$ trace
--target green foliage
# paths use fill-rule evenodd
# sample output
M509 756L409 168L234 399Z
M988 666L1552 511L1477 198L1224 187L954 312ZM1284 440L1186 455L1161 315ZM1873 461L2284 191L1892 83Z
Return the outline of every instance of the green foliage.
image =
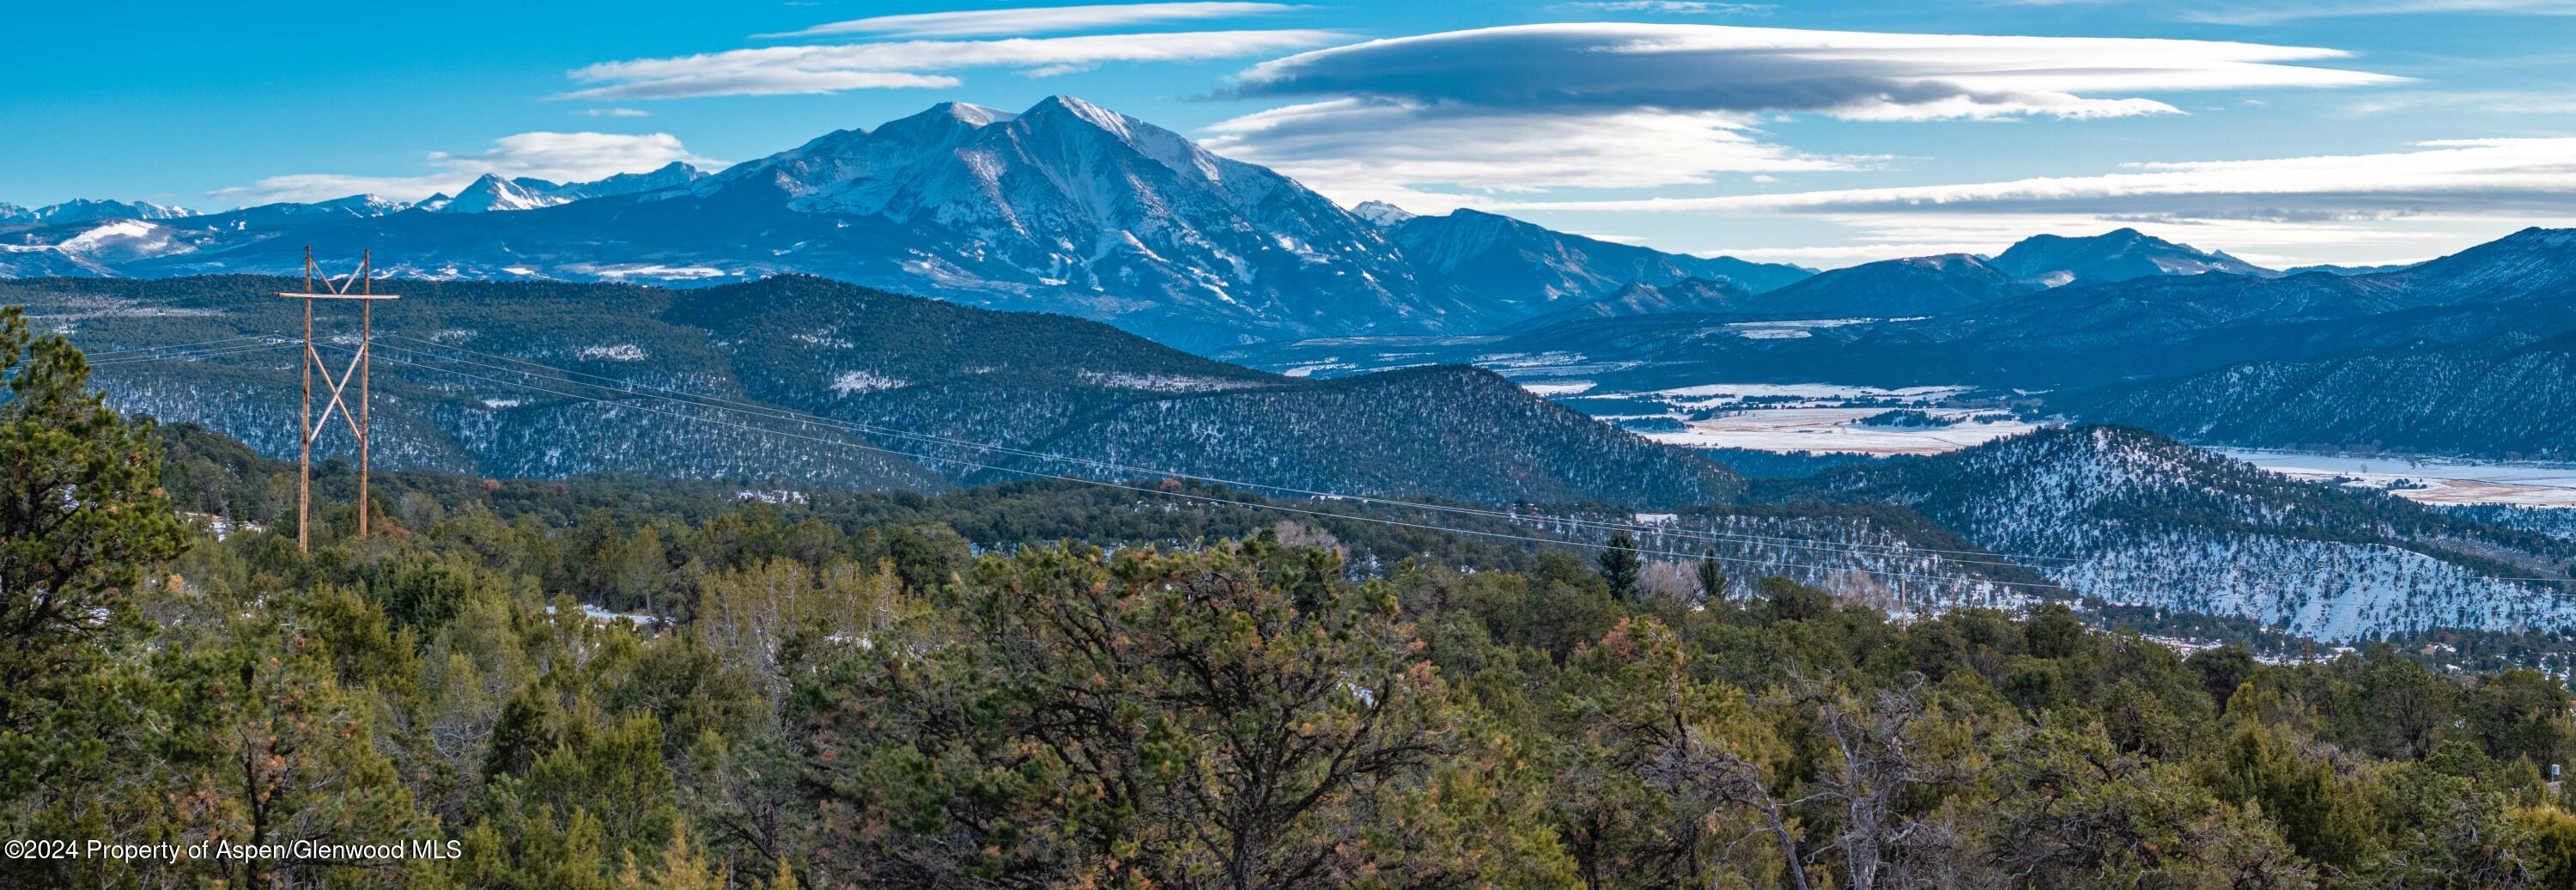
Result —
M6 401L0 403L0 748L9 745L59 700L62 683L90 668L107 637L134 625L133 599L150 566L175 555L184 542L184 531L159 483L161 455L147 424L130 423L106 407L100 394L89 389L88 361L61 337L33 335L19 307L0 308L0 375L5 375Z

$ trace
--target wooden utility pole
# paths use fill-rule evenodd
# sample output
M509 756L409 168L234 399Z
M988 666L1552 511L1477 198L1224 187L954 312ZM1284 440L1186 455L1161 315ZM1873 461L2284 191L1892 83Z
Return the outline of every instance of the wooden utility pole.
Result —
M297 525L299 550L309 552L309 517L311 497L311 466L313 447L335 411L346 422L357 441L360 482L357 498L357 537L365 538L369 529L370 373L372 333L372 303L399 297L372 294L372 251L365 252L357 269L347 277L335 280L319 273L308 244L305 259L305 290L300 293L278 293L282 297L304 301L303 402L298 428L300 437L298 518ZM314 335L314 301L318 299L356 300L361 308L361 338L348 366L335 380L319 354ZM318 371L330 392L319 422L313 417L313 377ZM354 375L361 394L354 410L344 401L344 392Z

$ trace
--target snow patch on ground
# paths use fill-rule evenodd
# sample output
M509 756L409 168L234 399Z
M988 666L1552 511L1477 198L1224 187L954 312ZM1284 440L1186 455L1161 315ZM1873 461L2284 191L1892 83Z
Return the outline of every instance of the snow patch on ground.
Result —
M2044 424L2018 420L1970 420L1975 415L1993 416L1993 412L1970 409L1922 409L1931 415L1959 420L1951 426L1914 428L1861 426L1862 419L1884 412L1886 408L1783 408L1748 411L1688 422L1682 431L1644 433L1648 438L1668 444L1699 448L1731 448L1784 452L1852 452L1879 455L1922 455L1943 453L2038 429Z
M645 360L648 356L642 348L631 344L608 345L584 347L576 352L577 357L588 360L631 362Z
M1522 387L1529 392L1541 396L1573 395L1585 393L1597 385L1594 381L1578 380L1554 380L1552 381L1532 381L1520 383Z
M1110 388L1158 392L1209 392L1243 388L1250 384L1240 381L1203 376L1139 374L1127 372L1110 372L1082 371L1077 374L1078 378L1089 383Z
M579 263L562 267L564 271L607 280L621 281L633 278L642 278L662 280L696 280L728 277L731 273L709 266L670 266L658 264L629 263L623 264L601 264Z
M863 370L842 371L833 381L831 387L838 396L845 396L898 389L911 385L909 381Z

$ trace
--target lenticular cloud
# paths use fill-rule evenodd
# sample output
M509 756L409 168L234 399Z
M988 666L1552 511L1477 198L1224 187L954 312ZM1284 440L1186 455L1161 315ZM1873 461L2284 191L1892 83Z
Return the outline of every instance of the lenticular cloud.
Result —
M1868 33L1681 24L1580 23L1502 27L1389 39L1302 53L1254 66L1239 77L1233 93L1248 97L1310 98L1356 96L1391 101L1561 112L1646 108L1674 111L1814 112L1866 119L1917 119L2033 115L2099 117L2175 112L2172 105L2138 94L2185 90L2356 86L2397 82L2402 78L2308 64L2347 56L2331 49L2215 41Z

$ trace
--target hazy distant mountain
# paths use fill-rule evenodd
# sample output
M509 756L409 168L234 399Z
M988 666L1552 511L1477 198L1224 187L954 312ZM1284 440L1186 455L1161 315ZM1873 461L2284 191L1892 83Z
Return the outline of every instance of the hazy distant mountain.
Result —
M158 220L192 216L195 212L187 209L150 203L107 200L77 199L72 201L30 209L0 202L0 224L63 225L114 219Z
M1757 304L1761 313L1810 317L1845 316L1888 317L1917 316L1954 311L2030 292L2039 289L1973 255L1948 254L1876 262L1827 271L1765 295Z
M1613 292L1635 280L1725 279L1760 292L1806 275L1805 269L1672 254L1574 236L1480 212L1409 218L1376 210L1366 219L1268 169L1212 155L1181 135L1075 99L1056 96L1017 114L950 102L870 130L843 130L709 176L683 166L574 186L494 176L401 213L300 212L278 205L173 221L170 250L102 265L115 274L149 277L219 272L289 272L300 268L304 243L344 253L372 247L382 270L419 277L639 281L701 286L796 271L987 307L1052 311L1099 319L1172 343L1204 349L1265 339L1329 334L1481 332ZM52 245L81 234L74 226L35 226L21 243Z
M1606 296L1567 307L1559 311L1530 318L1515 326L1516 330L1534 329L1572 320L1691 313L1738 313L1758 310L1761 297L1733 281L1686 278L1661 285L1636 281Z
M1807 277L1811 272L1792 266L1752 263L1731 258L1699 258L1558 232L1505 216L1463 209L1441 216L1412 216L1386 228L1389 234L1425 278L1458 292L1474 295L1479 304L1503 308L1498 314L1509 320L1551 313L1616 291L1634 281L1660 286L1690 278L1724 281L1751 292L1769 291Z
M2314 272L2338 275L2366 275L2400 271L2415 265L2410 263L2396 263L2380 265L2355 266L2324 264L2291 267L2280 271L2285 276Z
M1993 266L2014 278L2055 286L2076 282L2101 283L2155 275L2188 275L2218 272L2241 275L2264 276L2278 274L2220 252L2212 253L2147 235L2124 227L2098 236L2082 237L2039 235L2024 239L1991 260Z

